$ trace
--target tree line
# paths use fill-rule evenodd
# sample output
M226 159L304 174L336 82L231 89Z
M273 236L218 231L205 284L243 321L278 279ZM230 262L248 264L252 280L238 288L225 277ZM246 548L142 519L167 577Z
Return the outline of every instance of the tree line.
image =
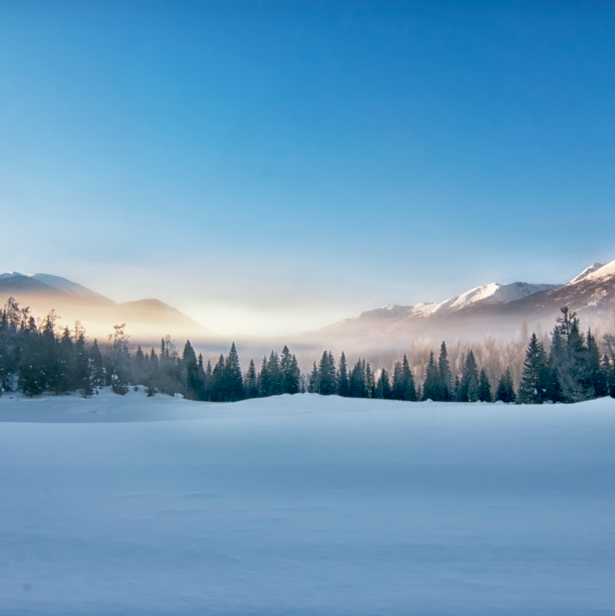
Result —
M180 354L169 336L162 339L158 350L143 351L141 346L131 353L124 325L116 325L106 344L87 341L84 328L77 322L74 329L58 329L54 310L38 323L27 308L22 308L10 297L0 313L0 393L18 390L31 397L48 391L60 394L78 390L85 397L95 395L99 388L109 385L116 394L125 395L131 386L143 386L148 396L179 393L188 399L217 402L230 402L251 398L306 392L347 397L416 401L423 400L469 402L518 402L522 403L573 402L611 395L615 398L615 336L604 336L605 352L601 354L599 346L591 331L582 333L578 316L564 307L552 333L549 351L535 333L530 338L519 383L516 388L510 367L506 368L497 380L492 382L470 348L461 358L460 369L452 371L446 344L442 342L437 359L432 350L427 360L422 381L418 383L406 355L394 363L390 372L384 367L376 370L363 358L350 367L343 351L337 364L331 352L325 351L308 374L302 374L296 357L285 345L280 354L273 351L263 359L258 370L253 359L243 375L234 342L226 356L220 355L213 365L195 352L190 342L186 342Z

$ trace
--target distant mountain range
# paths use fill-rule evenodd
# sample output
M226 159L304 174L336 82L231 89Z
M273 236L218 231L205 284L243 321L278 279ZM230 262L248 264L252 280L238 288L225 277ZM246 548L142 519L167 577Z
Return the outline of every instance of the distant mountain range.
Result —
M615 260L605 265L596 262L566 284L492 283L472 289L462 294L437 303L423 303L407 306L387 305L332 324L319 330L281 339L265 339L235 335L235 340L244 347L262 352L285 343L300 349L317 348L341 349L361 351L390 351L407 348L415 341L430 339L434 341L479 340L489 333L494 337L514 337L525 322L531 331L540 325L544 331L551 330L561 307L566 305L579 314L584 328L591 326L606 331L615 331ZM132 340L146 344L157 343L161 336L169 334L180 344L186 339L221 348L230 341L212 332L176 309L156 299L117 303L81 285L61 277L47 274L23 274L12 272L0 275L0 303L13 296L24 306L30 306L35 316L43 316L53 308L62 318L62 327L80 319L91 336L106 337L115 324L125 323Z
M79 284L62 277L48 274L32 274L24 275L17 272L0 274L0 302L4 303L11 295L19 302L21 307L30 307L34 316L43 317L53 308L61 318L61 326L73 326L75 320L79 320L86 328L90 337L104 338L113 331L113 325L127 323L127 333L138 342L156 344L161 337L168 334L179 343L189 338L204 340L218 340L218 336L176 309L156 299L146 299L130 302L118 303Z
M615 332L615 260L606 265L594 263L568 283L562 285L546 284L531 284L520 282L505 284L492 283L478 287L439 303L423 303L409 306L389 305L348 318L306 335L304 339L336 341L336 346L348 346L352 344L361 348L403 348L413 341L423 339L473 340L481 339L487 334L497 337L514 337L525 321L530 331L540 325L545 330L551 330L561 308L566 305L579 314L583 327L591 326Z

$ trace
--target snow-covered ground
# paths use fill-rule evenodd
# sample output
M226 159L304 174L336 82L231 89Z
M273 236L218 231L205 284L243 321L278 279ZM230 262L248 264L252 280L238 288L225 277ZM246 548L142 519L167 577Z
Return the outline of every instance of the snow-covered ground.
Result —
M418 403L322 398L314 395L288 396L225 405L196 403L162 396L147 400L141 392L121 398L106 392L92 399L45 397L37 400L0 397L0 613L10 615L187 615L460 615L603 615L615 613L615 400L607 399L574 405L526 406Z

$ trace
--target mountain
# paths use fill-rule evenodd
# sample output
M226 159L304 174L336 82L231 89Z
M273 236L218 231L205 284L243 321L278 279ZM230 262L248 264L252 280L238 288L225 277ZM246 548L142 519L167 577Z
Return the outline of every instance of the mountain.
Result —
M54 309L60 317L59 325L72 327L77 319L85 326L89 336L105 339L115 324L125 323L127 332L135 342L146 344L158 344L161 337L169 334L180 346L188 338L194 341L218 340L218 336L176 309L156 299L148 299L122 303L118 303L79 284L62 277L48 274L32 274L24 275L17 272L0 274L0 303L5 303L8 298L12 296L18 301L21 307L30 307L32 314L38 317L42 317Z
M514 337L525 322L531 331L539 326L544 330L551 329L562 307L566 305L579 314L584 328L589 326L601 328L615 329L615 260L606 265L597 263L590 266L568 283L561 285L516 283L504 284L492 283L472 289L462 294L437 303L423 303L409 306L389 305L348 318L306 335L304 341L329 341L329 346L362 349L390 349L407 348L413 341L429 339L436 340L479 340L488 334L497 337Z

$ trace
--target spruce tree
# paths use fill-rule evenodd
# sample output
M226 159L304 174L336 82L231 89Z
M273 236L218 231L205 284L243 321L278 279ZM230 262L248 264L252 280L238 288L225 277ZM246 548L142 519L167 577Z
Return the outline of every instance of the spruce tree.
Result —
M509 369L508 367L502 376L501 376L496 393L496 400L508 403L516 402L516 397L513 380Z
M184 347L182 355L182 361L184 366L185 376L185 386L184 395L187 399L194 400L201 400L205 399L205 395L204 380L200 378L198 361L194 350L189 340L187 340Z
M245 376L245 384L246 398L257 398L259 393L258 388L258 384L256 371L254 361L250 360L249 366Z
M208 396L209 401L218 402L225 401L225 360L224 355L221 354L212 372L211 386L209 387Z
M436 364L433 351L430 354L426 370L426 376L423 388L423 400L440 400L442 396L442 389L440 381L440 373Z
M233 341L226 360L224 372L225 390L225 400L233 402L244 399L245 394L243 384L243 380L238 355Z
M391 387L389 377L386 369L382 368L379 378L378 378L375 390L375 397L381 399L391 399Z
M270 395L270 388L271 390L270 382L271 380L269 376L268 369L268 365L267 358L263 357L260 371L257 378L257 384L259 392L259 397L266 397Z
M330 352L324 351L318 367L319 381L319 393L322 395L332 395L336 393L337 389L336 374L335 363L332 355Z
M592 397L602 397L607 396L609 392L607 375L602 368L600 352L599 348L594 336L591 334L591 330L588 330L587 337L587 375L586 377L588 394Z
M365 370L365 381L367 396L369 398L375 398L375 385L374 374L371 368L369 363L366 363Z
M478 400L478 382L479 376L476 362L472 349L467 354L463 366L462 375L460 380L458 397L460 402L474 402Z
M272 349L267 364L267 392L265 395L269 396L280 395L282 392L282 374L279 357Z
M409 364L406 354L405 353L402 362L402 380L404 387L404 396L402 399L409 401L414 401L418 400L414 379Z
M441 390L441 400L446 401L451 400L453 387L452 376L448 356L447 347L444 341L441 344L439 360L438 361L438 366Z
M402 368L401 362L396 361L394 365L393 374L393 380L391 388L392 389L391 398L397 400L405 400L405 395Z
M295 355L291 354L287 346L284 346L280 358L281 384L281 393L292 394L299 393L300 387L301 374L299 368Z
M346 359L343 351L341 354L337 376L337 392L339 396L346 397L350 396L350 389L348 373Z
M481 369L479 377L478 396L479 401L484 402L493 402L490 382L484 369Z
M320 378L318 368L315 361L313 364L313 369L310 375L308 389L309 393L319 393L320 389Z
M366 379L365 370L365 360L359 359L353 368L350 375L349 382L349 397L363 398L367 397Z
M106 379L104 364L101 352L96 338L95 338L91 347L88 349L89 359L92 371L92 386L99 389L105 385Z
M535 333L533 333L527 348L518 396L519 402L529 404L540 404L547 400L549 384L549 370L547 364L547 357L542 344L538 339Z
M93 368L92 363L88 355L84 333L80 331L75 342L74 349L74 388L81 391L82 395L87 398L92 395L94 391L93 386Z

